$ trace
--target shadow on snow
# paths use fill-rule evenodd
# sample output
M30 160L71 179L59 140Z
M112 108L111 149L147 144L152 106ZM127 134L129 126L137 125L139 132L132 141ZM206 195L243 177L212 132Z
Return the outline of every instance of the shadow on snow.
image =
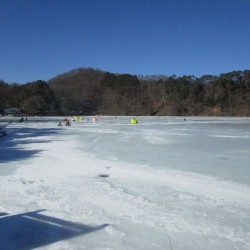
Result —
M41 137L50 135L58 133L61 129L51 128L12 128L10 127L6 129L7 135L0 138L0 175L3 171L7 172L11 170L5 170L1 167L1 163L4 163L13 161L17 161L28 158L38 156L42 150L29 149L22 146L32 143L45 143L52 142L49 140L41 140Z
M78 223L68 221L40 214L39 213L46 210L37 210L37 211L14 215L8 215L5 213L0 213L0 249L9 249L16 250L27 249L32 249L45 246L56 242L72 238L78 236L101 230L108 226L110 224L105 224L97 226L90 226Z
M42 150L36 150L24 148L22 146L26 144L33 143L45 143L52 142L49 140L41 140L40 138L43 136L47 136L58 133L60 129L37 128L23 128L19 129L13 128L9 128L7 131L8 135L0 139L0 163L5 162L12 161L16 161L37 155L40 152L42 152ZM38 137L37 139L35 138Z

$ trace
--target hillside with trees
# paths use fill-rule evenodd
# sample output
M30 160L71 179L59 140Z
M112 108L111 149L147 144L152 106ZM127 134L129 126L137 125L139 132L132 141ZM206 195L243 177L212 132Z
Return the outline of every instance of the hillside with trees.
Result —
M250 116L250 70L229 72L217 76L209 75L205 75L199 78L192 76L185 76L177 77L174 75L170 76L158 75L139 76L128 74L116 74L91 68L78 68L56 76L47 82L43 81L37 81L20 85L16 83L10 84L0 80L0 113L4 113L5 108L20 108L22 112L28 115L91 115L95 114L106 115L162 115L205 116Z
M7 84L0 80L0 112L3 113L6 108L20 108L24 114L33 115L56 115L59 108L59 104L55 96L53 91L45 81L38 80L38 81L33 82L20 85L16 84Z

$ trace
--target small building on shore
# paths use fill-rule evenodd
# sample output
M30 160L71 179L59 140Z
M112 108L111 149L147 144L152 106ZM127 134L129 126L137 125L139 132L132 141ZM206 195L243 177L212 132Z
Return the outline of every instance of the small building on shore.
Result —
M19 108L9 108L4 110L4 115L7 116L20 116L21 114L21 109Z

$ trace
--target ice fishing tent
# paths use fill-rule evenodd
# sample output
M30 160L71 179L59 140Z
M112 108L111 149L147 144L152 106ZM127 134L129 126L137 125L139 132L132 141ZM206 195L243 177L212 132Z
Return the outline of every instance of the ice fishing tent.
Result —
M131 124L137 124L138 122L139 121L135 118L132 118L130 121Z

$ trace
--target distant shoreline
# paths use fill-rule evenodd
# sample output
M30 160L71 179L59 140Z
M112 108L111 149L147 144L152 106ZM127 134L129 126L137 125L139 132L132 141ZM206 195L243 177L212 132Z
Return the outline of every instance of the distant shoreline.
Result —
M56 121L54 122L62 121L65 117L69 118L73 116L67 115L69 116L40 116L42 117L37 116L12 116L14 117L6 116L1 116L0 119L0 123L4 123L17 122L23 117L24 119L25 120L21 123L32 122L45 122ZM217 119L215 118L222 119L230 118L233 119L237 119L242 118L242 119L246 118L246 119L250 118L249 116L166 116L142 116L122 115L87 115L85 116L80 116L83 117L94 117L92 116L101 117L157 117L167 117L171 118L173 117L177 117L181 119L196 118L210 118ZM27 117L27 122L26 120Z
M61 117L27 117L27 121L26 120L25 121L26 117L22 116L9 117L5 116L6 117L0 117L0 122L19 122L19 120L23 117L24 117L24 121L21 123L30 122L41 122L58 121L63 121L61 120L65 117L59 116Z

